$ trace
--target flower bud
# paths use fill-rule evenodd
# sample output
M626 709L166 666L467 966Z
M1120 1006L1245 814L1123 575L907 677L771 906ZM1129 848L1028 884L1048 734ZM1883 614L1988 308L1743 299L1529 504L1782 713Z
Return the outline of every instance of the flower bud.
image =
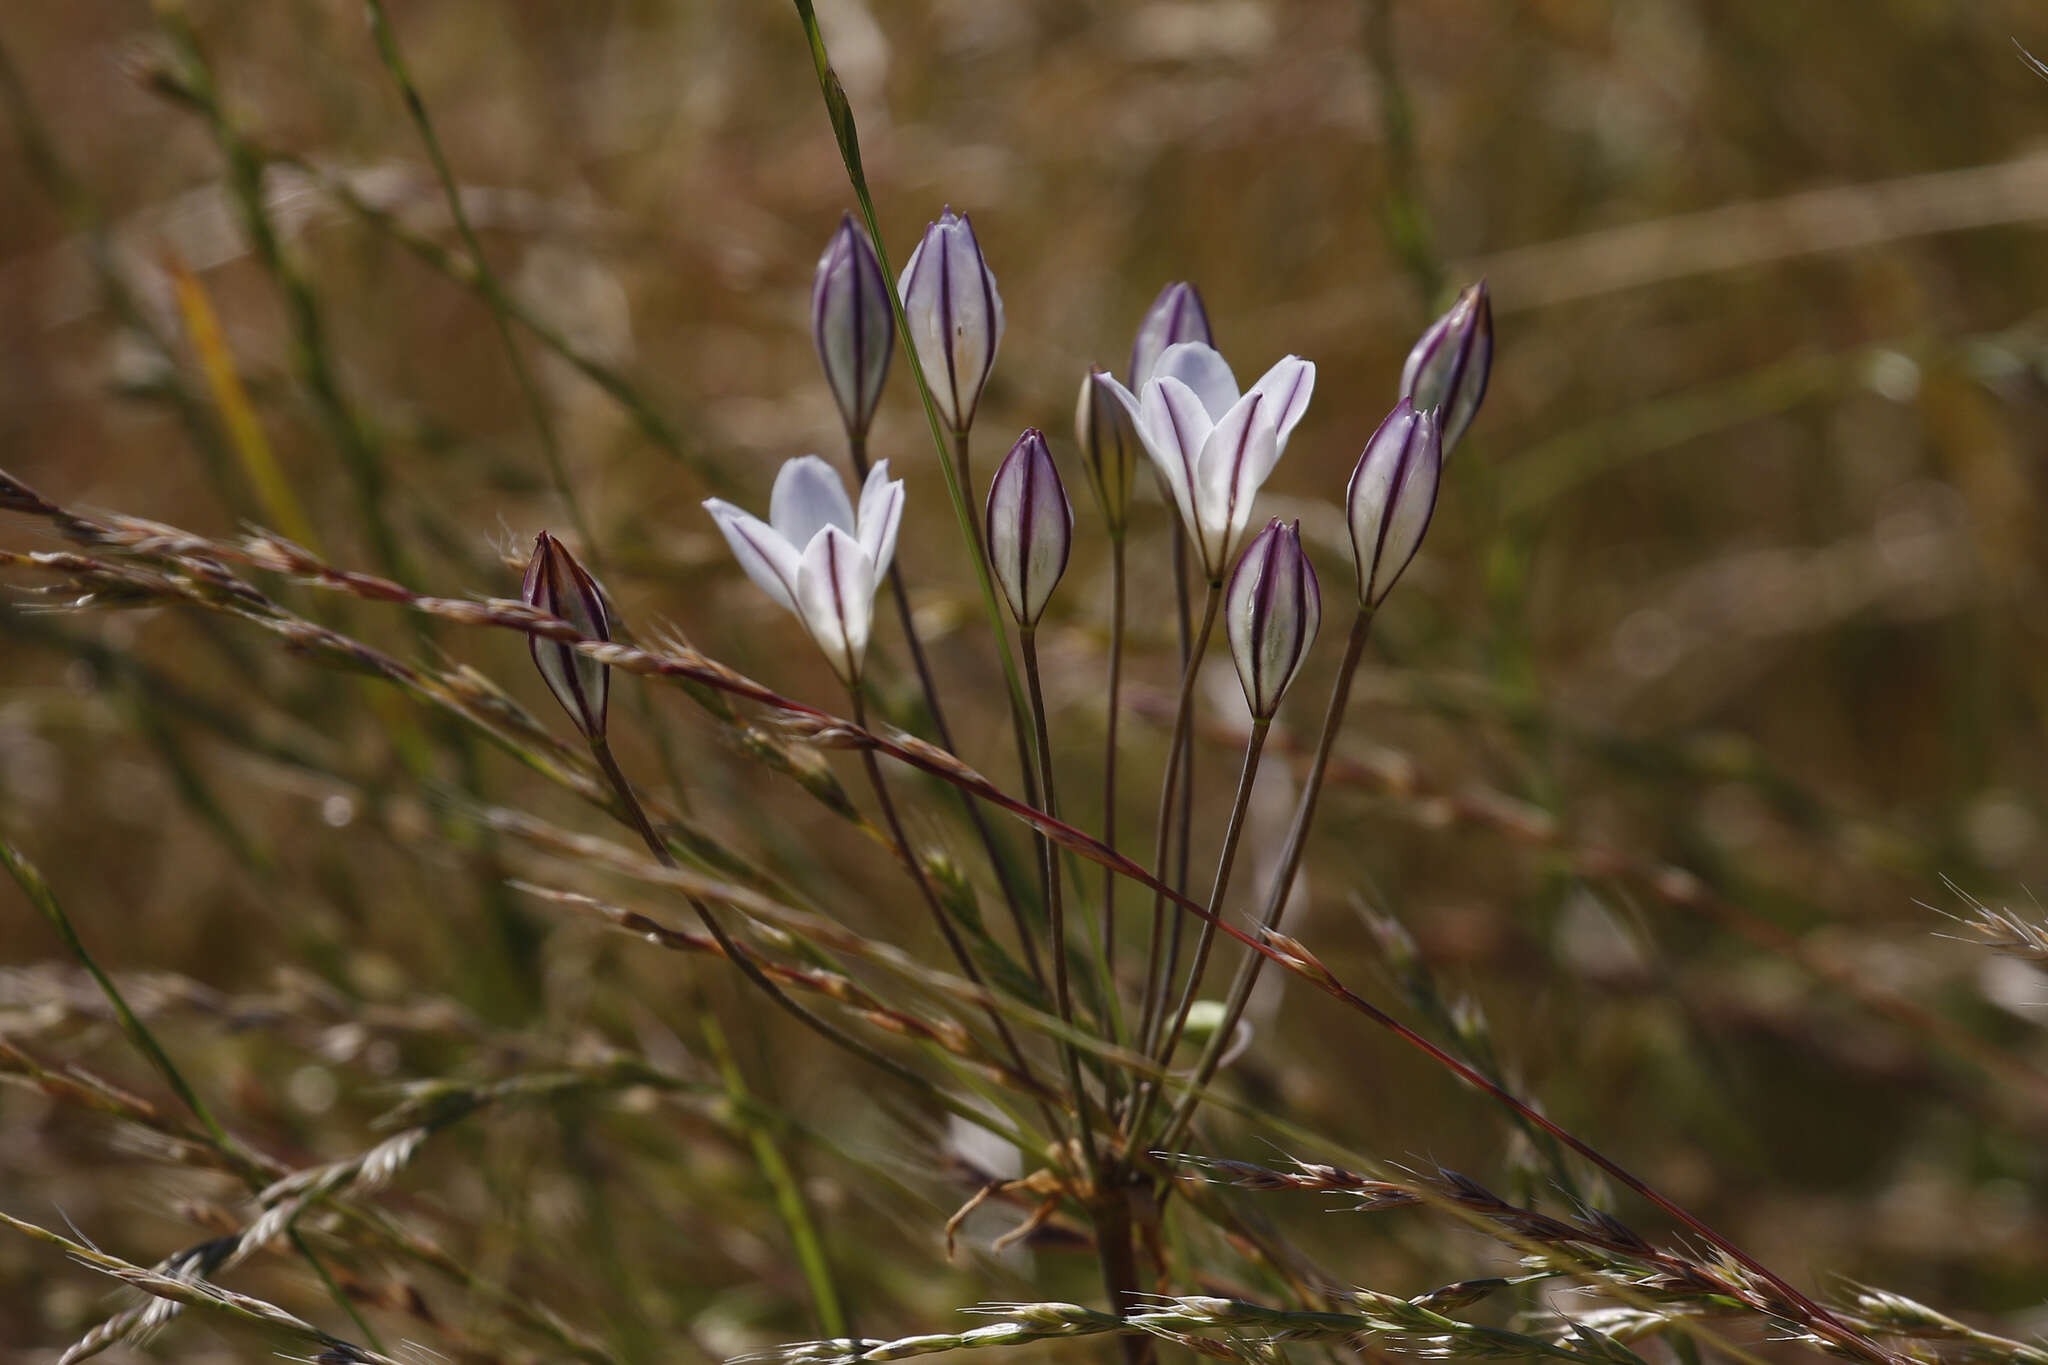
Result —
M965 432L970 426L1004 331L1004 310L993 275L986 264L968 218L947 208L938 222L930 225L901 275L899 287L909 335L939 413L955 433Z
M587 638L608 641L612 638L609 607L602 588L560 541L544 531L538 535L522 584L521 596L528 606L561 618ZM547 686L588 741L599 741L605 736L608 696L608 668L567 642L528 635L531 654Z
M1230 648L1254 719L1271 719L1304 660L1320 626L1320 590L1315 574L1300 541L1298 522L1290 525L1274 518L1245 551L1231 576L1224 609Z
M894 346L894 319L886 281L871 243L850 212L846 214L818 263L812 294L812 323L814 340L829 384L849 434L857 439L866 434L879 402Z
M1135 337L1127 386L1137 393L1151 376L1160 357L1169 346L1184 342L1198 342L1213 348L1214 341L1204 305L1195 286L1183 281L1166 285L1146 313Z
M1347 489L1346 510L1355 556L1357 594L1362 607L1378 608L1421 544L1436 502L1444 452L1437 409L1419 412L1405 396L1370 438L1358 462Z
M1073 512L1042 433L1034 428L1022 434L991 480L986 507L987 546L992 570L1020 627L1034 628L1067 564L1072 544Z
M1438 410L1444 455L1454 449L1475 416L1486 391L1493 352L1493 330L1488 289L1483 281L1465 288L1450 310L1429 327L1408 356L1402 375L1401 392L1420 411Z
M1076 436L1092 490L1112 535L1120 535L1126 527L1131 488L1139 442L1132 418L1114 392L1104 384L1105 373L1097 367L1084 377L1076 408Z

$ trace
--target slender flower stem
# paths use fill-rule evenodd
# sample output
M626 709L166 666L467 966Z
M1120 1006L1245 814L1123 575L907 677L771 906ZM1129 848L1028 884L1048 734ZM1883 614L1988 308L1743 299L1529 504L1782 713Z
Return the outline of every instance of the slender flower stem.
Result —
M1194 738L1191 725L1175 757L1180 769L1179 803L1175 828L1175 849L1174 870L1170 883L1176 891L1187 891L1190 871L1192 824L1192 795L1194 787ZM1187 576L1188 542L1183 534L1173 536L1173 567L1177 604L1179 655L1182 669L1188 668L1194 623ZM1185 927L1180 916L1174 916L1167 927L1168 943L1165 969L1160 979L1162 992L1176 972ZM1158 1019L1148 1017L1142 1038L1149 1041Z
M1372 626L1373 609L1361 606L1355 617L1332 690L1321 733L1289 835L1271 885L1261 919L1264 929L1279 927L1303 853L1336 737L1342 728L1351 688ZM1161 1135L1158 1146L1169 1149L1190 1123L1204 1088L1212 1078L1242 1016L1266 958L1251 953L1240 966L1219 1027L1201 1057L1193 1081ZM1213 931L1205 924L1205 935Z
M1109 645L1103 805L1103 843L1110 848L1116 848L1120 700L1127 594L1125 536L1121 530L1111 532L1111 631ZM1101 948L1105 979L1104 1026L1111 1042L1121 1042L1114 969L1117 944L1115 908L1116 874L1105 869L1102 907Z
M862 748L861 757L887 831L964 976L979 989L989 990L984 976L948 916L908 840L872 749ZM1017 1070L1037 1099L1050 1134L1057 1135L1064 1129L1044 1096L1046 1092L1005 1020L992 1002L985 1005L990 1022ZM858 682L848 688L854 722L865 730L867 724L865 703Z
M1169 761L1162 786L1155 831L1155 881L1165 882L1171 844L1171 825L1176 794L1184 775L1183 766L1174 760L1191 735L1193 696L1203 656L1217 616L1222 594L1221 581L1210 582L1201 621L1187 652L1168 749ZM1149 1052L1161 1011L1166 984L1161 972L1161 949L1165 937L1166 897L1155 893L1142 1011L1135 1038L1141 1050ZM1185 805L1188 794L1180 792Z
M821 1037L931 1096L947 1109L979 1123L987 1123L987 1115L980 1115L932 1083L930 1078L900 1064L795 1001L762 970L747 950L737 943L701 899L689 894L686 898L725 958L780 1008ZM641 837L651 855L662 867L673 869L678 866L662 837L656 832L604 739L591 741L592 753L617 796L626 821Z
M1071 1029L1074 1023L1069 974L1069 959L1064 914L1064 898L1056 849L1041 831L1035 834L1046 886L1049 927L1049 950L1052 957L1055 1006L1061 1023ZM1057 815L1056 791L1049 744L1049 735L1035 643L1035 628L1020 627L1019 642L1034 727L1039 769L1039 783L1047 813ZM1102 1165L1094 1144L1092 1107L1083 1083L1078 1051L1068 1037L1061 1037L1060 1048L1075 1109L1078 1142L1094 1187L1102 1187Z
M1014 883L1011 866L995 838L980 804L964 793L958 795L979 839L1007 903L1027 966L1037 982L1044 987L1046 980L1033 931L1024 911L1021 893ZM943 748L959 756L939 700L936 682L915 623L899 561L892 557L888 579L902 629L934 730ZM849 454L858 482L864 484L869 471L865 435L849 435Z
M1270 719L1255 718L1247 744L1240 779L1227 827L1208 904L1209 918L1202 924L1194 957L1173 1021L1154 1054L1162 1072L1170 1068L1172 1056L1185 1028L1213 950L1224 897L1227 892L1261 758L1270 727ZM1134 1136L1140 1133L1160 1090L1159 1084L1145 1082L1129 1127ZM1132 1151L1149 1150L1149 1145L1133 1141Z

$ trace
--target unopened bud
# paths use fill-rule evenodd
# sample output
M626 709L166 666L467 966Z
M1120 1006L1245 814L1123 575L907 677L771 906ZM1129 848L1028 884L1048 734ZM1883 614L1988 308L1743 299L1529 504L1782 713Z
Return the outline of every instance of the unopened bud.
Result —
M1431 518L1439 490L1443 453L1436 411L1417 411L1405 396L1367 442L1347 488L1346 512L1355 555L1357 595L1361 607L1378 608L1418 550Z
M901 275L899 287L909 335L940 415L955 433L968 431L1004 331L1004 306L968 218L947 208L937 222L930 225Z
M522 599L530 606L565 620L586 638L607 641L612 638L609 608L602 588L561 542L543 530L538 536L522 582ZM567 642L529 634L530 652L545 682L587 740L600 741L605 735L608 698L608 668Z
M1406 359L1400 389L1418 411L1437 410L1445 455L1454 449L1476 415L1487 388L1493 350L1493 329L1488 288L1483 280L1464 289L1450 310L1428 328Z
M991 480L986 507L987 546L991 568L1020 627L1034 628L1068 562L1073 536L1073 512L1042 433L1033 427L1022 434Z
M894 349L894 318L885 277L867 235L848 212L819 260L812 295L812 324L815 345L848 433L856 438L865 436L877 407Z
M1232 653L1252 715L1259 720L1271 719L1304 660L1320 625L1320 592L1314 571L1300 543L1298 522L1291 525L1274 518L1254 540L1239 561L1230 580L1225 608L1226 628Z
M1092 491L1113 537L1122 534L1127 524L1129 503L1139 441L1131 415L1106 382L1107 376L1100 369L1092 369L1082 382L1076 409L1076 436Z

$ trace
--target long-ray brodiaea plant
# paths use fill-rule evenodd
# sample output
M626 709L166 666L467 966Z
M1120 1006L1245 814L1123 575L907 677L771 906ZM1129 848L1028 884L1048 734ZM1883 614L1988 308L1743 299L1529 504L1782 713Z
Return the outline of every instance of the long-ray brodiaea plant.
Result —
M633 829L647 860L498 807L489 824L670 891L695 913L702 935L568 888L528 887L548 904L580 906L663 948L720 955L764 998L843 1054L992 1138L1028 1165L1019 1179L986 1178L968 1206L999 1197L1031 1205L1018 1234L1076 1214L1100 1264L1107 1312L1068 1304L1020 1305L999 1330L884 1342L838 1338L791 1351L798 1360L872 1359L1065 1335L1115 1333L1130 1360L1209 1330L1294 1336L1381 1334L1391 1347L1429 1354L1535 1353L1597 1365L1635 1365L1632 1351L1597 1331L1545 1342L1448 1318L1458 1294L1407 1299L1328 1289L1323 1312L1268 1309L1191 1290L1166 1227L1170 1206L1216 1221L1240 1245L1271 1255L1258 1229L1218 1211L1174 1171L1202 1104L1237 1105L1218 1079L1261 971L1272 962L1492 1096L1522 1123L1655 1204L1716 1250L1716 1262L1664 1253L1594 1212L1567 1225L1450 1178L1397 1184L1318 1167L1323 1187L1442 1205L1499 1232L1545 1275L1574 1248L1584 1275L1624 1296L1652 1288L1750 1308L1829 1351L1884 1365L1866 1318L1831 1313L1488 1076L1359 996L1281 927L1373 622L1418 552L1435 513L1446 458L1464 441L1484 399L1495 347L1486 286L1469 287L1412 348L1388 417L1364 439L1348 488L1307 489L1348 526L1354 613L1284 841L1244 874L1238 860L1267 737L1317 644L1325 593L1296 522L1258 521L1258 498L1310 409L1316 366L1287 354L1242 390L1192 284L1169 283L1139 321L1123 379L1097 368L1080 377L1074 453L1110 546L1108 669L1100 764L1078 783L1075 743L1058 743L1039 656L1040 633L1091 614L1066 576L1077 531L1059 450L1040 428L1025 429L978 495L969 444L1007 324L995 274L966 215L943 210L893 282L846 105L801 3L861 213L844 217L818 260L811 299L812 339L842 425L853 484L819 454L794 454L775 475L764 521L717 497L704 504L750 582L798 621L844 690L846 717L741 675L691 647L637 645L611 598L564 541L539 534L516 602L424 597L393 579L346 572L274 536L213 543L159 525L78 515L0 475L0 507L56 524L86 552L8 556L7 563L67 575L112 600L179 603L262 625L309 654L389 681ZM903 881L871 888L877 908L910 891L952 955L940 968L808 903L796 875L713 841L687 814L641 794L611 751L613 671L683 680L730 736L886 849ZM912 484L931 481L914 460L869 461L869 441L898 344L924 409L1002 670L1016 755L1015 791L968 766L946 725L946 689L970 686L927 658L895 552ZM238 575L247 568L291 577L444 620L524 632L535 665L583 743L564 743L502 694L461 672L409 664L295 612ZM1122 851L1113 817L1139 749L1120 722L1127 548L1184 595L1172 723L1150 778L1158 812L1145 862ZM1191 739L1204 704L1197 680L1220 623L1248 714L1238 781L1206 884L1190 873ZM974 829L977 859L932 849L939 807L899 808L902 767L952 787ZM896 643L909 659L920 694L899 728L880 719L874 657ZM407 1160L433 1126L421 1122L386 1157L329 1167L330 1188ZM1221 939L1242 950L1227 994L1195 1021ZM1120 878L1152 897L1150 923L1120 926L1112 910ZM990 814L1022 822L1037 857L1022 872ZM849 795L818 752L853 751L866 795ZM865 984L862 971L915 989L918 1008L896 1006ZM797 1235L804 1198L785 1170L776 1193ZM1166 514L1135 506L1141 451ZM889 585L901 641L876 626L875 599ZM1010 929L998 933L978 912L982 894L1002 897ZM280 1180L295 1219L317 1179ZM807 1267L824 1321L831 1294L815 1254ZM273 1216L235 1237L237 1250L277 1235ZM1101 790L1100 809L1073 814L1061 795ZM733 703L769 712L780 724L754 725ZM1247 899L1259 907L1249 931L1232 911ZM337 1342L322 1359L372 1358ZM1099 865L1103 881L1080 878L1076 858ZM1181 929L1198 935L1183 964Z

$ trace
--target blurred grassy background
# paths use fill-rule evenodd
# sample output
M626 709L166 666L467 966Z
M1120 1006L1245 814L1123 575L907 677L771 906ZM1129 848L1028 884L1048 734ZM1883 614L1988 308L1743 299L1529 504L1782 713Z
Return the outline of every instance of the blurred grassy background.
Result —
M1425 555L1384 614L1347 738L1352 780L1327 803L1297 928L1346 975L1373 979L1359 898L1406 921L1445 984L1484 1004L1506 1061L1551 1111L1808 1286L1866 1279L2027 1329L2048 1288L2042 977L1941 936L1966 893L2020 905L2047 880L2042 432L2048 431L2048 88L2011 45L2048 49L2048 18L2017 0L1779 4L1273 0L820 2L896 261L944 203L971 211L1008 305L1009 330L977 429L983 472L1022 426L1045 426L1072 477L1071 394L1089 362L1120 368L1142 308L1167 279L1193 279L1241 376L1291 350L1319 364L1317 399L1267 492L1272 511L1302 517L1332 596L1346 577L1336 500L1416 333L1459 282L1491 279L1500 336L1492 395L1455 462ZM780 1027L748 1019L722 974L499 901L500 850L450 845L356 692L227 625L167 614L55 615L0 608L0 829L35 856L113 968L182 974L223 995L166 1002L166 1033L239 1126L294 1162L355 1151L396 1079L510 1071L600 1040L703 1067L699 995L723 1011L752 1084L832 1141L797 1148L866 1328L918 1326L960 1302L1021 1296L1021 1257L944 1267L935 1229L967 1190L933 1173L937 1130ZM591 382L530 351L628 619L675 622L697 645L799 697L834 696L794 622L762 609L696 505L711 490L759 504L782 458L840 444L807 329L810 270L849 198L793 14L777 4L416 4L397 5L398 31L494 265L523 301L637 382L677 439L667 452ZM205 121L148 88L163 40L139 3L11 5L0 36L42 130L83 193L68 204L12 141L0 167L0 438L6 467L51 495L221 534L255 511L240 474L208 475L212 407L169 291L173 257L203 282L277 456L335 559L374 563L341 459L296 373L289 314L244 243ZM801 1291L740 1143L714 1120L653 1105L564 1106L461 1130L401 1179L394 1203L460 1254L640 1358L694 1358L807 1334ZM565 522L487 310L302 177L274 171L267 190L317 297L345 394L391 469L388 504L422 590L509 594L501 552ZM194 3L191 14L242 131L344 178L408 230L459 250L421 148L352 2ZM1503 1126L1438 1073L1293 998L1268 1009L1239 1079L1258 1098L1358 1149L1508 1180ZM108 1248L144 1262L184 1244L219 1188L34 1095L0 1089L0 1206L39 1217L55 1205ZM924 944L912 913L873 891L877 857L664 699L692 807L738 846L767 853L856 924ZM956 710L993 717L1000 687L912 391L898 367L875 439L911 487L901 555ZM1085 506L1084 541L1045 640L1073 802L1093 821L1105 559ZM1291 1235L1346 1278L1408 1294L1492 1263L1478 1242L1267 1203ZM34 1246L0 1239L0 1340L55 1346L96 1319L102 1288ZM50 976L0 976L0 1024L154 1094L102 1022L55 1006ZM1170 589L1150 570L1137 583L1142 713L1169 702ZM555 721L516 641L443 634L440 643ZM502 759L484 760L491 796L595 829L596 818ZM1989 1075L1940 1036L1881 1017L1874 996L1911 1000L2015 1069ZM0 894L0 958L24 969L58 950L13 893ZM163 352L109 306L86 247L100 228ZM1207 771L1233 766L1234 685L1224 668ZM614 706L628 768L657 780L639 711ZM350 626L400 653L419 650L403 622L353 606ZM1006 775L1001 727L968 724L967 758ZM1336 652L1329 640L1287 714L1306 728ZM1148 502L1135 553L1161 565L1168 524ZM1083 1262L1048 1253L1054 1284L1089 1293ZM196 1360L215 1338L183 1325L161 1349ZM1164 737L1150 724L1133 742L1148 776ZM937 804L921 832L968 847ZM271 1287L318 1308L284 1260Z

